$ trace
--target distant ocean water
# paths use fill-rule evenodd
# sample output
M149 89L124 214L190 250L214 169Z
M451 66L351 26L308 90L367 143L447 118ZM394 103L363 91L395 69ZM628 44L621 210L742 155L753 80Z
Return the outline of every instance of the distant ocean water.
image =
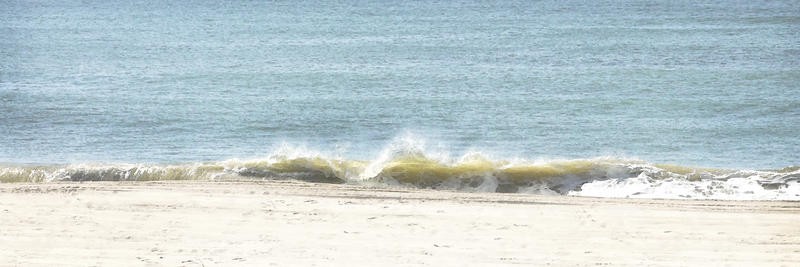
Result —
M163 179L215 179L232 175L241 177L288 176L327 181L379 181L438 188L589 195L761 199L799 199L800 146L800 1L406 1L391 4L384 1L81 1L10 1L0 2L0 181Z

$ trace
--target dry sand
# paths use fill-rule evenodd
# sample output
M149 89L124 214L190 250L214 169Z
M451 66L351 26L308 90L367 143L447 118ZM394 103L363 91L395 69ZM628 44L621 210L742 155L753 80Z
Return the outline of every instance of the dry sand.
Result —
M192 266L246 265L255 266L361 266L416 265L447 266L549 265L678 266L800 266L800 202L756 202L605 199L511 194L488 194L396 189L379 189L357 186L275 181L271 182L185 182L0 184L0 266L139 266L143 265Z

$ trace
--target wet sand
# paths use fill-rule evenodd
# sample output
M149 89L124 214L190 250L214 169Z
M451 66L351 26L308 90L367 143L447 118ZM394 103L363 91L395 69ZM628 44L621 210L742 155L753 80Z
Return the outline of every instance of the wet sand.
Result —
M267 266L401 266L416 265L445 266L551 265L672 266L800 266L800 202L756 202L610 199L512 194L469 193L383 188L284 181L262 182L184 182L0 184L0 266L209 266L232 265Z

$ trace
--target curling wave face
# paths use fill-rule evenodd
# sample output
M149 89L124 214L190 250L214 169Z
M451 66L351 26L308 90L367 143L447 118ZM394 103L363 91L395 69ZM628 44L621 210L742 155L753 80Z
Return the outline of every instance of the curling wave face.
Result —
M523 193L603 197L765 200L800 200L800 167L789 167L779 170L766 171L715 169L656 164L637 160L614 158L602 158L563 160L494 160L480 153L469 153L456 160L404 144L390 146L377 159L370 161L352 160L326 156L303 149L284 148L263 159L244 160L234 159L219 162L170 165L114 164L85 164L38 166L0 166L0 182L103 181L206 180L291 179L323 183L348 183L483 192Z

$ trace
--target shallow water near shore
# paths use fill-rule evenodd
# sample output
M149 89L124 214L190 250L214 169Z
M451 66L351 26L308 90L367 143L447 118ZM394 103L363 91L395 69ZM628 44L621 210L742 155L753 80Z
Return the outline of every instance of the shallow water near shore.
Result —
M0 91L0 177L1 181L210 179L288 177L316 182L377 183L476 191L640 197L751 199L796 199L800 122L800 2L672 1L666 4L632 0L583 2L558 1L444 2L386 2L330 3L324 1L227 3L216 1L134 3L126 1L5 1L0 10Z

